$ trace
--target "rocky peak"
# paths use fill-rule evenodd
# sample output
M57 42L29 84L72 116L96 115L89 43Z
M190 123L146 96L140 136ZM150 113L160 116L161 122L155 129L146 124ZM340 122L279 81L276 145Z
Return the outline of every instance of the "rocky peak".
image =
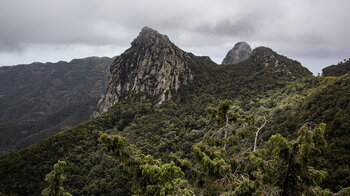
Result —
M312 74L308 69L304 67L297 61L288 58L284 56L280 55L271 49L266 47L261 46L256 48L252 51L252 52L248 60L260 69L264 69L264 70L269 72L269 73L281 76L284 76L288 78L293 79L301 77L308 75L312 75Z
M131 43L132 47L137 47L146 48L153 47L158 48L162 48L170 46L172 44L167 36L159 33L155 30L152 29L148 27L143 27L137 38Z
M242 61L248 59L252 51L251 47L245 42L239 42L235 44L235 45L227 54L222 63L223 65L227 65L241 62Z
M131 43L131 47L122 54L118 56L111 66L107 90L105 94L101 98L98 103L98 111L93 114L93 117L97 117L108 110L122 98L138 97L139 101L143 101L150 96L156 99L156 103L160 104L165 100L171 98L171 89L176 91L183 85L185 85L194 78L194 73L189 64L191 61L191 56L187 53L183 51L173 44L166 35L163 35L148 27L144 27L135 40Z
M250 58L255 60L253 61L264 64L265 67L272 63L275 63L276 67L278 65L277 58L278 54L271 49L267 47L261 46L260 46L256 48L252 51Z

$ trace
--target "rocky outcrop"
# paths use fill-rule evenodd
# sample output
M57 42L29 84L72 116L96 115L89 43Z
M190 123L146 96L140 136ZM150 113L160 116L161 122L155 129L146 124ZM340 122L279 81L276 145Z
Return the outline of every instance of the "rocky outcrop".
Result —
M252 51L251 47L245 42L239 42L235 44L235 45L227 54L222 63L223 65L227 65L241 62L242 61L248 59Z
M144 27L136 39L131 43L131 47L122 54L116 58L110 69L111 74L109 77L107 91L101 98L98 103L98 110L93 114L93 118L98 116L105 112L109 109L121 99L131 97L135 95L139 95L139 101L144 101L149 95L156 99L156 103L160 104L165 100L171 97L171 89L176 91L183 85L185 85L194 78L194 73L190 66L191 59L191 55L183 51L173 44L166 35L163 35L148 27Z
M294 79L310 75L313 75L309 70L301 65L298 61L290 59L284 56L280 55L271 49L266 47L261 46L254 49L251 54L248 60L247 59L247 63L253 65L258 69L268 73L271 75L278 76L280 80L285 79L294 80Z

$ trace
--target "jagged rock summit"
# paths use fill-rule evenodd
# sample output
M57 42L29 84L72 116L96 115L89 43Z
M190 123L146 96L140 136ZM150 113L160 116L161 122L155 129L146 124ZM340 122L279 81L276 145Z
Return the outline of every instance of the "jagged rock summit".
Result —
M143 101L149 96L155 98L157 103L160 104L165 100L171 97L171 90L177 91L181 85L185 85L194 78L194 73L189 64L192 58L190 54L183 51L173 44L166 35L163 35L148 27L144 27L136 39L131 43L131 47L122 54L118 56L111 66L107 90L105 94L101 98L98 103L98 110L91 116L94 118L100 115L108 110L122 98L128 98L135 95L138 95L139 101Z
M250 45L245 42L239 42L235 44L235 45L227 54L222 63L223 65L227 65L241 62L242 61L248 59L252 51Z

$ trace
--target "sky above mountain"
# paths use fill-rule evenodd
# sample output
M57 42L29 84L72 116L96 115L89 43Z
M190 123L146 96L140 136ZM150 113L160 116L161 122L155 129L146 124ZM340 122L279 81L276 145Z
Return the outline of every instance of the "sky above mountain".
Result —
M292 0L288 1L268 0L212 0L178 0L174 1L162 0L130 0L126 1L112 0L62 0L58 1L44 0L0 0L0 66L27 63L36 61L40 62L66 60L89 56L115 56L120 54L128 48L143 26L148 26L168 36L177 46L196 55L210 56L215 62L220 63L228 51L233 47L236 42L245 41L254 48L261 45L269 47L281 54L297 60L316 74L324 67L350 57L350 28L349 24L350 12L350 0Z

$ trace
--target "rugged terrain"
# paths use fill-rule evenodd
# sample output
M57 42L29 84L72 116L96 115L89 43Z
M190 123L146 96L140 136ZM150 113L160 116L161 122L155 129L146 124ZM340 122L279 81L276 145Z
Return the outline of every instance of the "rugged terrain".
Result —
M253 50L248 59L238 63L225 66L215 64L207 57L199 57L179 49L165 36L149 28L144 28L128 50L114 61L108 81L108 88L99 103L97 118L43 140L35 145L23 149L17 152L6 155L0 159L0 175L3 180L0 186L0 193L7 195L38 195L45 186L44 179L46 175L57 160L67 161L65 189L74 195L130 195L130 183L123 178L118 168L119 162L98 143L99 133L118 134L127 138L129 142L136 145L145 153L168 161L170 151L183 158L190 158L192 146L201 140L204 134L212 134L215 129L214 124L204 112L207 105L215 105L230 98L243 114L255 113L259 122L264 115L268 120L268 124L261 134L258 145L263 145L272 134L279 133L287 137L294 137L299 127L306 122L327 123L326 136L328 147L314 164L316 169L324 169L329 173L321 187L335 191L350 185L350 171L348 167L350 138L349 133L350 113L349 96L350 81L348 75L333 77L314 77L309 70L296 61L281 55L266 47L259 47ZM245 145L251 145L249 136Z
M227 65L241 62L242 61L248 59L252 51L250 45L245 42L239 42L235 44L235 45L227 54L222 63L223 65Z
M137 38L131 43L131 47L121 55L117 57L113 64L111 66L111 75L109 78L107 91L99 101L98 111L93 115L96 117L109 109L121 99L125 98L129 98L137 94L141 95L137 101L144 101L150 95L155 97L158 104L160 104L166 99L171 98L171 89L176 91L183 85L185 85L194 78L194 71L192 66L193 62L192 55L183 51L173 44L166 35L163 35L148 27L144 27Z
M6 66L0 67L0 151L0 155L8 152L13 151L37 142L47 137L78 124L89 119L89 115L94 111L97 100L105 91L107 84L107 77L109 73L109 68L114 59L106 57L101 58L97 57L90 57L83 59L75 59L70 62L61 61L56 63L34 63L27 65Z

